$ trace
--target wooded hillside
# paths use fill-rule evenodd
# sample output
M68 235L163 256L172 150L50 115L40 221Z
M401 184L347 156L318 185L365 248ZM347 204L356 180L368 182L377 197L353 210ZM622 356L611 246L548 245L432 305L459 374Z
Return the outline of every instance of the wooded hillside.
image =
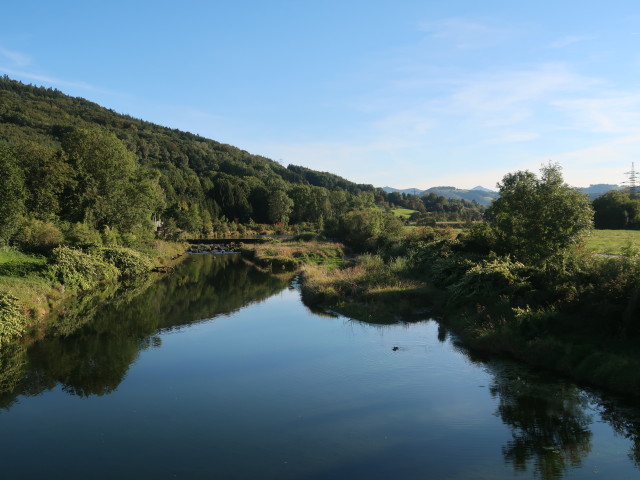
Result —
M88 223L99 229L108 226L128 230L145 227L154 217L162 220L169 229L200 233L210 232L216 222L269 223L325 220L349 207L373 204L374 186L359 185L337 176L291 165L287 168L270 159L190 133L164 127L112 111L81 98L70 97L55 89L24 85L5 76L0 79L0 138L3 177L12 177L4 192L13 191L12 212L0 213L6 235L10 217L20 213L44 220L60 219L64 221ZM114 218L127 210L136 210L129 218ZM283 201L286 195L292 202Z

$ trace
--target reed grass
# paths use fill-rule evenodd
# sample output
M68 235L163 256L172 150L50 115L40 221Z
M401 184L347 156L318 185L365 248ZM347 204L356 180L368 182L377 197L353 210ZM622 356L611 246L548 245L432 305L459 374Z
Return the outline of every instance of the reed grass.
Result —
M294 241L290 242L276 242L246 246L243 251L252 261L261 267L276 273L280 271L294 271L305 265L323 265L328 268L338 268L344 264L344 246L339 243L313 241L307 242Z
M304 265L302 272L302 299L307 305L316 306L321 305L355 319L376 323L388 323L417 314L429 302L425 283L405 277L407 267L405 258L397 258L386 262L381 256L367 254L355 258L350 265L340 269L330 269L323 265Z

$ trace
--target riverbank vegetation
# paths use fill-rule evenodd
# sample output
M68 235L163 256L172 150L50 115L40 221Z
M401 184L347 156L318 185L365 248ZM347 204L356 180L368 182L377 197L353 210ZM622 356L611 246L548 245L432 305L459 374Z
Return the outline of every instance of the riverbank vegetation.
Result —
M583 240L590 232L592 209L587 198L564 184L559 167L547 164L539 177L527 171L507 175L500 186L501 195L488 212L489 221L474 225L458 234L450 229L425 228L408 237L384 230L375 243L376 256L364 255L355 258L355 264L336 274L312 267L304 270L303 298L314 306L321 304L364 320L387 302L389 291L398 297L412 298L417 308L424 308L425 299L468 345L475 349L512 356L532 364L559 371L581 381L636 395L640 394L640 357L636 348L640 333L640 253L633 249L624 250L623 255L612 257L598 255L585 248ZM355 242L356 236L344 234L346 246L356 250L371 251L371 242Z
M9 408L20 396L39 394L58 385L67 392L83 397L106 394L116 390L141 351L160 346L158 332L182 328L205 319L234 312L248 304L261 301L286 288L288 283L286 279L260 272L244 263L238 255L215 256L210 255L176 265L176 274L163 277L157 281L151 276L145 276L126 286L121 283L110 282L79 296L66 298L44 324L20 341L2 345L0 352L0 409Z
M640 393L639 361L631 346L640 337L640 257L633 243L596 245L588 238L592 222L601 229L640 228L640 201L633 192L609 192L593 202L564 183L559 167L547 164L539 177L530 172L509 173L499 185L500 195L488 209L476 202L446 198L432 192L422 196L393 192L351 182L333 174L279 163L212 140L129 117L54 90L25 85L5 77L0 78L0 342L16 338L35 327L61 298L112 280L129 281L180 254L184 247L170 242L192 239L301 234L294 242L272 241L243 250L259 267L274 272L304 268L303 296L309 304L322 305L368 321L388 321L436 308L469 344L479 349L503 353L567 373L577 378L629 392Z
M56 247L46 255L21 252L11 247L0 247L0 346L41 328L46 317L66 298L94 288L101 284L120 282L134 283L147 275L157 266L170 264L172 260L182 255L185 245L157 241L138 250L121 246L91 246L83 248L63 245Z
M306 265L322 265L324 269L335 269L344 265L344 248L342 244L334 242L328 242L311 231L306 234L301 234L289 241L282 242L274 239L265 243L244 246L242 250L243 255L261 268L274 273L289 272L297 270Z

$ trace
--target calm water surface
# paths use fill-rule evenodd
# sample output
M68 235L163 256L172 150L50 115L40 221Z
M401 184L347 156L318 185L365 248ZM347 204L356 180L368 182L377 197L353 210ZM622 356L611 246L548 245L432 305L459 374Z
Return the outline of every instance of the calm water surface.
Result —
M202 255L189 258L175 274L159 282L127 291L104 291L99 298L84 297L55 322L47 338L28 348L17 346L5 349L0 361L0 455L3 479L510 479L514 478L621 479L640 478L640 412L633 406L583 390L570 383L503 361L473 359L432 320L408 324L374 325L311 313L301 302L294 282L255 271L238 257Z

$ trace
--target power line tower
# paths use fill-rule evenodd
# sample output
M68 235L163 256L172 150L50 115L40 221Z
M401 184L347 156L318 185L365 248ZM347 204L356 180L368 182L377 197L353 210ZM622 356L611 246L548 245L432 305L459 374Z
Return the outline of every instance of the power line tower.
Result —
M622 183L628 186L631 194L633 195L637 194L637 188L639 177L638 173L635 169L635 165L633 161L631 171L624 173L627 177L627 181Z

